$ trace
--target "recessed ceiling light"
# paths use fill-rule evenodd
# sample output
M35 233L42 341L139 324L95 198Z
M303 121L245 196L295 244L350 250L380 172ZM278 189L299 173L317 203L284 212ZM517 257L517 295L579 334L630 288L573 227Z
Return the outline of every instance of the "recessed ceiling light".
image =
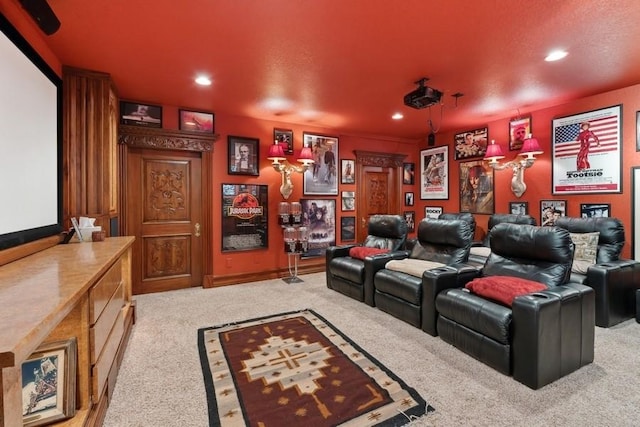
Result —
M402 117L404 117L402 113L396 113L392 115L392 119L395 120L399 120L404 118Z
M207 86L211 85L212 82L211 79L205 76L198 76L197 78L196 76L195 82L200 85Z
M545 61L549 62L556 61L562 59L568 55L568 52L561 50L556 50L549 53L546 58L545 56Z

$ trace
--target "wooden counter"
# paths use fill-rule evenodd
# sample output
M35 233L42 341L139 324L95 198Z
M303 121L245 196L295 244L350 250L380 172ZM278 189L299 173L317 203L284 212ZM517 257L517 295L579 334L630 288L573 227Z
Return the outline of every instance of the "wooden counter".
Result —
M0 267L0 362L2 386L0 397L0 427L22 425L22 398L21 365L42 343L76 337L78 350L76 391L78 412L73 419L61 422L60 425L86 425L101 424L108 396L107 387L113 384L133 321L133 308L131 298L131 247L134 237L113 237L101 242L58 245ZM104 309L108 313L99 321L101 313L95 311ZM98 337L100 347L96 348L94 335ZM109 348L103 354L102 347Z

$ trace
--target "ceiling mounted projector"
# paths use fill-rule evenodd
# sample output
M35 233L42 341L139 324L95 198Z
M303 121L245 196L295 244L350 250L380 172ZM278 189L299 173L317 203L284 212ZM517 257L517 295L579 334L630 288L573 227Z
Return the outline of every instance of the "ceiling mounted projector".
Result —
M412 108L421 109L434 105L440 102L442 96L442 92L432 88L425 86L427 78L423 78L414 83L419 84L419 88L409 93L404 96L404 104Z

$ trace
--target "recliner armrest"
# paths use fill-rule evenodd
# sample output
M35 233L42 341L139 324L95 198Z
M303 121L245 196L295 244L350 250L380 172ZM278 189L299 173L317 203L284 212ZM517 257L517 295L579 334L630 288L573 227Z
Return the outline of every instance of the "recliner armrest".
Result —
M409 252L404 250L389 252L365 257L364 262L365 266L364 271L365 276L364 281L364 302L370 306L375 306L374 297L375 290L374 281L374 277L377 272L385 267L386 263L392 260L408 259Z
M352 244L351 245L331 246L326 249L326 265L328 266L330 260L337 257L342 257L349 256L349 250L358 245Z
M473 279L479 276L481 271L478 267L467 264L454 264L424 271L422 278L422 300L421 304L422 330L433 336L437 336L437 311L435 305L435 301L437 294L446 289L453 288L460 288Z

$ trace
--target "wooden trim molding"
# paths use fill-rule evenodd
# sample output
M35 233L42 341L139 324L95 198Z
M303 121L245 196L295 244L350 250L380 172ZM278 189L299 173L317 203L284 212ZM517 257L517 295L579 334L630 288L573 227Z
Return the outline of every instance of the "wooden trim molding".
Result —
M179 150L199 152L209 152L213 151L213 146L219 135L207 135L182 131L124 125L119 125L118 142L126 145L130 147Z
M402 168L404 159L406 158L406 154L372 152L359 150L354 150L356 157L356 162L366 166L376 166L386 168Z

